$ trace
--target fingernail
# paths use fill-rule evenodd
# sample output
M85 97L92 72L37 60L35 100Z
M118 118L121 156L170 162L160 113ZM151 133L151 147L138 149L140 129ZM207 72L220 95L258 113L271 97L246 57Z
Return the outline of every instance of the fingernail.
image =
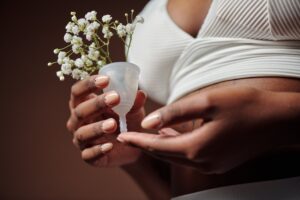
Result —
M106 85L109 79L107 76L103 76L101 75L95 78L95 85L98 87L102 87Z
M153 113L155 114L151 114L144 119L141 124L143 128L158 128L161 124L161 115L158 113Z
M117 138L118 141L122 143L124 143L126 141L119 135Z
M105 131L109 131L113 129L115 124L115 121L112 119L107 119L109 120L105 120L102 124L102 129Z
M100 148L103 153L110 151L112 149L113 145L112 143L107 143L100 145Z
M104 100L107 105L115 105L113 104L117 103L118 99L118 94L114 91L110 91L112 92L109 92L105 95Z

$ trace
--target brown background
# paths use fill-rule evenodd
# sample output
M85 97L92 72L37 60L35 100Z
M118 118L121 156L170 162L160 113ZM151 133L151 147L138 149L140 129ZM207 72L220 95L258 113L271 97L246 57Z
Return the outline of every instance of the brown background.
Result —
M13 199L106 199L146 199L146 197L134 182L122 171L118 169L103 169L90 167L81 160L79 152L71 143L71 136L64 127L69 114L68 107L69 92L72 81L59 82L55 74L58 67L46 67L47 62L56 59L52 52L54 48L63 46L64 27L69 19L69 11L76 10L80 16L93 9L97 10L100 15L109 13L119 19L125 12L133 8L138 11L144 6L147 0L100 0L96 1L88 0L82 1L76 0L70 1L46 0L37 2L31 1L1 1L1 24L1 70L0 87L1 95L0 110L1 114L0 177L0 200ZM122 60L123 48L115 44L113 48L114 57Z

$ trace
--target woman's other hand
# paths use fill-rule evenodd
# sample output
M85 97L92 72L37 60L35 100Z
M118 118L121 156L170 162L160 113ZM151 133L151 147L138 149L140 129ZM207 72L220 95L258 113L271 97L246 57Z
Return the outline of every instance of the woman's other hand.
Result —
M195 93L177 101L154 112L146 117L142 123L143 128L149 129L152 128L158 129L160 134L152 134L132 132L120 134L118 140L135 145L147 150L153 151L164 158L176 162L196 167L204 173L223 173L251 159L277 149L283 145L299 144L299 135L293 129L297 123L294 119L299 119L299 93L272 92L246 87L225 87L221 88ZM197 121L200 126L191 131L184 133L180 133L168 127L175 124L191 120Z

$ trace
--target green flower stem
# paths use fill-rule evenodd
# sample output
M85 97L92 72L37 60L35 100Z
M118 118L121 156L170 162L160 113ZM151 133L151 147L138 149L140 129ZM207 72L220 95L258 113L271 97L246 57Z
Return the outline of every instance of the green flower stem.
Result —
M128 60L128 55L130 48L132 40L132 34L130 34L129 38L129 42L128 46L125 47L127 47L125 57L127 62Z

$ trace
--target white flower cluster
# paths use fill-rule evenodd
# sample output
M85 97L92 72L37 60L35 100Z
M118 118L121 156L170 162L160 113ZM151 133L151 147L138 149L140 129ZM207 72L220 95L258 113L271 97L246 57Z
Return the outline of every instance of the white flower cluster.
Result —
M131 10L131 16L130 18L131 22L129 22L129 18L127 12L125 15L127 23L124 25L118 21L114 21L110 15L106 15L102 16L101 21L97 19L97 12L93 11L86 13L84 18L77 19L76 12L71 12L71 21L65 26L66 32L63 38L68 45L60 49L54 49L54 54L58 54L57 61L48 63L48 67L56 63L61 66L60 70L56 72L57 77L62 81L64 80L66 75L70 75L77 80L84 79L101 68L105 64L112 62L110 57L109 46L110 40L114 35L113 30L124 43L126 50L126 59L129 49L133 33L137 23L143 23L144 19L138 15L134 20L133 17L133 10ZM99 34L100 31L103 34Z

